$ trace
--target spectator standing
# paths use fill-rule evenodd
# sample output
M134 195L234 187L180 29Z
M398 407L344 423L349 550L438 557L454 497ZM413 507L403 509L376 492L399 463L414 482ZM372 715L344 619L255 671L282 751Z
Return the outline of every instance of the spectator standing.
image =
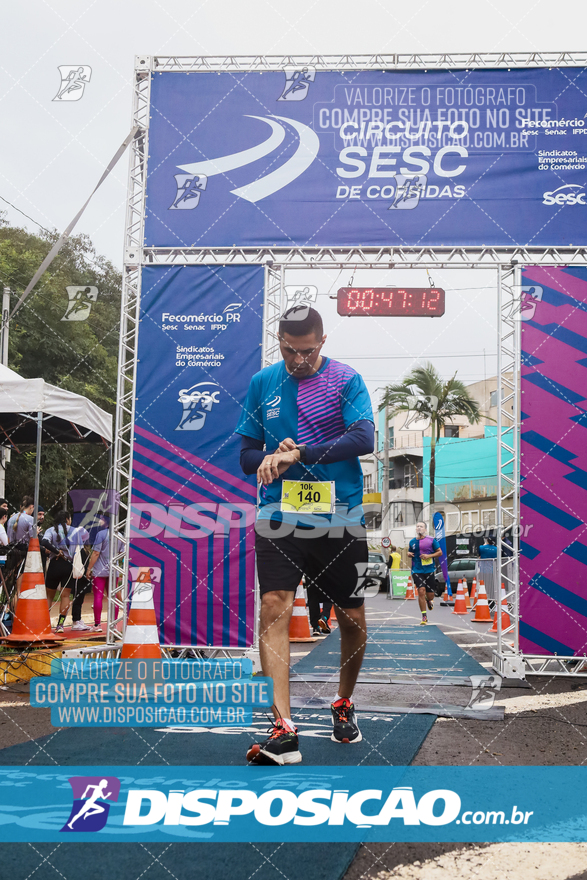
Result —
M390 554L388 562L388 568L391 570L399 570L401 566L401 554L397 551L397 547L391 544L390 550Z
M10 544L30 539L32 537L36 537L36 533L33 516L34 510L34 498L29 495L25 495L22 501L19 512L12 515L8 521L7 533Z
M61 585L61 596L58 622L55 631L63 633L67 613L72 606L73 631L89 631L90 627L80 619L85 591L82 578L73 578L73 562L77 548L87 547L89 540L88 532L83 528L72 528L71 523L71 514L65 510L59 512L55 519L55 525L45 533L45 540L50 542L59 552L52 555L47 571L46 586L50 609L57 589Z
M478 553L480 559L497 559L497 548L492 538L485 538L483 544L479 546Z
M107 595L110 569L110 544L109 517L100 511L98 515L99 519L99 527L92 544L92 550L85 577L93 577L93 602L94 622L93 631L102 631L101 624L101 619L104 595ZM117 606L115 612L115 620L118 615Z
M8 521L6 529L9 544L14 546L9 552L8 565L11 571L16 571L16 590L19 594L22 576L22 568L27 555L28 543L31 538L37 536L33 518L34 508L34 498L27 494L22 500L19 512L12 515Z
M3 508L0 504L0 546L5 547L9 543L5 526L6 526L8 515L8 510ZM0 548L0 567L3 572L7 558Z

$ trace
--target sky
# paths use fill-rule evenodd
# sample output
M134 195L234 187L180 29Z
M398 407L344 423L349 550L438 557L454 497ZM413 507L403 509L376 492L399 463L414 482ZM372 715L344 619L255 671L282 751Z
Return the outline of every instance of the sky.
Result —
M585 3L569 0L560 15L548 0L479 0L474 4L460 0L425 1L406 4L369 0L298 0L294 3L262 0L207 0L196 2L146 0L140 3L127 0L83 2L32 0L25 4L7 4L3 10L0 62L0 204L10 222L36 231L41 226L62 231L78 211L129 130L131 118L131 89L135 55L239 55L438 52L557 51L577 49L578 36L584 33ZM297 274L294 282L317 283L330 334L328 353L346 359L364 374L371 392L386 381L396 381L417 360L437 355L436 365L445 377L458 369L460 378L473 382L495 373L495 276L490 270L439 272L433 283L447 289L447 310L444 318L403 320L340 319L327 295L337 291L337 273L321 272L319 281ZM97 250L122 267L128 161L125 155L93 199L75 231L89 234ZM59 65L88 65L92 72L82 100L75 102L54 102L60 84ZM353 283L407 284L423 287L429 282L424 270L383 278L364 271Z

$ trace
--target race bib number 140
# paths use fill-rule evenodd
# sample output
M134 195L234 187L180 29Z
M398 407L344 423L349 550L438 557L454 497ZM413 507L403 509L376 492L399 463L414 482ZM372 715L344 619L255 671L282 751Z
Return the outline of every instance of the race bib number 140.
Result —
M316 514L328 514L333 511L335 496L335 485L334 481L318 482L301 482L284 480L282 484L281 510L285 512L292 512Z

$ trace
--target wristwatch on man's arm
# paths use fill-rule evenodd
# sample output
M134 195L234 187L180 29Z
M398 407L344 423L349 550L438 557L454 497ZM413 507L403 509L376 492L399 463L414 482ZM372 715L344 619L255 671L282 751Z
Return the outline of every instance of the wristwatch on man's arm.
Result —
M305 463L307 460L306 447L305 443L301 445L297 445L296 449L297 448L300 454L300 462Z

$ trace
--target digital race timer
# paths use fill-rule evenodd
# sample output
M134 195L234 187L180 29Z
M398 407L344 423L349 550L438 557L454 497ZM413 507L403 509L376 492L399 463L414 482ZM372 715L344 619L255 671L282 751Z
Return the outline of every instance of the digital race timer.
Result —
M347 287L338 290L337 297L337 310L339 315L348 316L356 315L367 316L442 316L445 311L445 290L431 287L415 288L369 288Z

